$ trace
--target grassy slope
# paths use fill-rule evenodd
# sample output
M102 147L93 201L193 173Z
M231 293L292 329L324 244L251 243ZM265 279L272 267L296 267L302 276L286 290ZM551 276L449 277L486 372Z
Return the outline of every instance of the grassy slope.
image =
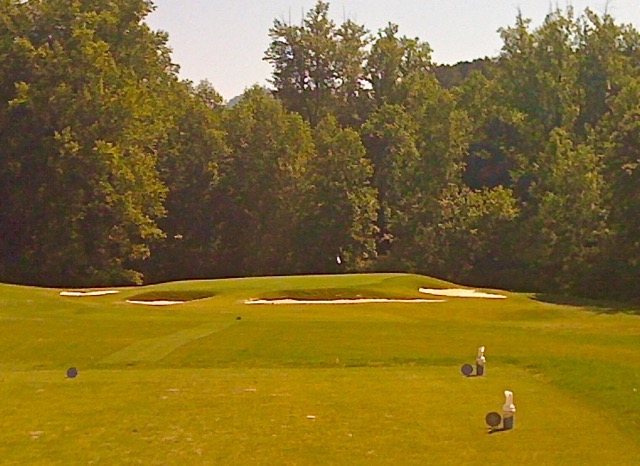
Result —
M598 314L578 308L536 302L523 295L512 294L502 301L453 299L441 304L407 304L247 306L242 302L248 298L421 297L418 287L447 287L447 283L413 275L350 275L183 282L124 290L118 295L87 298L61 298L56 290L0 285L0 463L114 463L142 461L147 464L215 463L302 464L565 464L640 464L640 316ZM513 389L518 410L515 431L488 435L483 415L502 406L504 389ZM168 296L214 296L175 307L155 308L125 303L141 294L159 299ZM487 346L487 378L460 377L459 365L472 362L478 345ZM81 375L75 380L64 379L65 368L77 365Z

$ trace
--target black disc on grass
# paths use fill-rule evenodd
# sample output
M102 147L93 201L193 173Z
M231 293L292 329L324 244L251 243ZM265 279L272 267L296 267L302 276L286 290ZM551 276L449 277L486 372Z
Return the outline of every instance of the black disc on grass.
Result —
M78 372L77 368L73 367L72 367L67 370L66 374L68 378L73 378L77 377L78 373Z
M486 415L485 420L487 424L491 427L495 427L499 426L502 420L501 416L499 413L495 412L491 412Z
M469 376L473 373L473 367L469 364L464 364L461 369L462 374L468 377Z
M241 316L237 316L236 319L236 320L240 320L243 318Z

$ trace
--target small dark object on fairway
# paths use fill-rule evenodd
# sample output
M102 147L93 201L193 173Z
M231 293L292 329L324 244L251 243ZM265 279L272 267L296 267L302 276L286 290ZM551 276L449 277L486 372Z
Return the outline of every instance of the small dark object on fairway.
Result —
M236 320L240 320L243 318L241 316L237 316L236 319Z
M66 373L67 377L72 379L78 376L78 372L77 368L73 367L72 367L68 369Z
M468 377L469 376L473 373L473 367L469 364L464 364L461 369L462 374Z
M486 415L485 420L488 425L493 428L499 426L502 420L501 416L499 413L495 412L491 412Z

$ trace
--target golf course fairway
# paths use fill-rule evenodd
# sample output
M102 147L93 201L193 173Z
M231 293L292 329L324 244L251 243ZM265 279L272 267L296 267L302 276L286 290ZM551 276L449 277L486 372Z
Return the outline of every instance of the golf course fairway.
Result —
M419 292L419 288L461 288L457 285L423 276L403 274L360 274L352 275L254 278L176 282L150 286L83 291L0 285L0 464L177 464L350 465L364 464L503 465L640 465L640 315L630 306L593 303L578 306L540 297L497 290L477 290L507 296L503 299L432 297ZM505 389L513 392L517 409L514 430L492 432L485 423L486 413L502 410ZM464 363L474 364L478 346L486 346L486 371L483 377L464 377L459 370ZM376 300L346 304L313 304L313 300ZM285 305L245 303L252 300L301 300ZM66 376L68 368L77 368L77 377Z

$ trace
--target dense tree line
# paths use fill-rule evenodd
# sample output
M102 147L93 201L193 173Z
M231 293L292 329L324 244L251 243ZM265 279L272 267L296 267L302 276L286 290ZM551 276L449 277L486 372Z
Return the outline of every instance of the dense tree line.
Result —
M499 56L448 67L434 65L428 43L401 35L393 23L374 34L350 19L338 25L329 17L329 4L319 1L298 26L275 20L264 59L273 65L272 91L252 87L229 109L208 81L197 85L179 80L164 33L150 30L144 21L154 6L145 0L0 0L0 280L31 284L92 286L187 278L377 270L413 271L476 284L605 296L638 297L640 285L640 34L633 28L587 10L577 17L571 9L552 11L537 29L519 15L514 25L500 30L504 45Z

